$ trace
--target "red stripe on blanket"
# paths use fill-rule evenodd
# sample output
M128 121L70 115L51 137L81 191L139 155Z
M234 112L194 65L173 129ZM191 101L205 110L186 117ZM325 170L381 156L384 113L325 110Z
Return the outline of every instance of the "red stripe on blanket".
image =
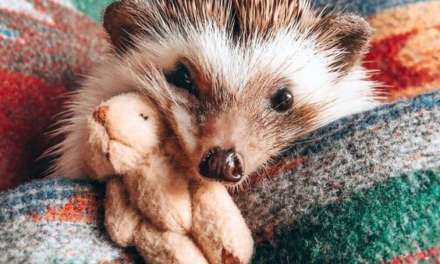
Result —
M388 96L389 101L413 97L426 92L431 91L438 90L440 86L440 62L439 58L440 46L440 18L438 14L440 11L440 2L436 1L428 1L418 3L400 6L382 11L372 16L368 19L371 25L374 29L370 51L366 58L365 66L369 69L380 71L375 73L373 78L387 86L380 91L386 91Z
M77 195L73 197L61 208L49 206L46 211L43 215L35 214L31 216L32 220L38 222L43 221L54 222L52 221L70 222L81 223L85 223L89 224L97 220L97 208L98 208L96 196L92 194L88 195L81 194L83 195Z
M397 59L397 55L413 35L414 36L418 33L415 30L410 32L391 36L372 43L371 48L365 59L365 67L372 70L380 70L373 75L373 79L388 86L390 91L397 90L402 90L414 86L419 86L424 83L432 81L434 78L429 70L411 68L406 66Z
M417 263L420 261L432 261L432 263L440 264L440 246L436 246L427 250L419 252L404 256L399 256L392 259L389 263L392 264L402 264Z
M32 164L45 148L48 142L47 138L44 134L53 122L52 116L60 111L62 103L61 95L67 91L62 84L50 84L36 78L23 75L18 73L0 69L0 169L0 190L15 186L24 180L34 177L34 173Z

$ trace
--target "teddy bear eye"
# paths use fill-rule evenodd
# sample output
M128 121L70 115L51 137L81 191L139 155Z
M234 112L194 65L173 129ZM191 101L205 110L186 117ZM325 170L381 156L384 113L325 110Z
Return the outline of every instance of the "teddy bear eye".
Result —
M285 112L292 108L294 100L293 94L290 92L288 88L284 87L275 92L272 96L271 101L271 108L278 112Z
M197 89L193 82L193 81L190 70L183 64L179 63L173 70L165 74L165 75L167 82L173 85L178 88L185 90L191 94L195 96L197 96Z
M140 113L139 116L146 121L148 121L149 117L146 115L142 113Z

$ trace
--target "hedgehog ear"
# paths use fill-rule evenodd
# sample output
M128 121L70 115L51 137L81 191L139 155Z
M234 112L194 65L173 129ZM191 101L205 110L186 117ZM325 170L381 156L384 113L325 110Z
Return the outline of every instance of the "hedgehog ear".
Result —
M371 32L371 28L366 20L359 16L351 14L340 14L336 15L334 14L329 16L324 17L320 23L321 28L320 32L326 32L321 36L324 36L323 44L330 44L326 46L329 47L336 48L342 51L342 53L333 64L334 68L342 73L345 73L351 69L354 65L358 64L365 54L368 48Z
M128 1L118 1L109 5L106 9L104 13L103 20L103 25L109 36L113 45L117 52L123 53L128 49L134 47L132 37L139 32L139 27L136 23L135 17L131 11L130 7L128 5Z

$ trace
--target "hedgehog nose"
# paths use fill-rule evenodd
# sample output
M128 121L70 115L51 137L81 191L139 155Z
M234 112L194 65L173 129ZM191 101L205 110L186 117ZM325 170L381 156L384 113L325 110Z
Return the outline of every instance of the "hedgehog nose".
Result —
M199 171L202 176L213 179L222 181L231 182L238 182L242 178L243 170L243 164L241 156L233 150L224 150L220 148L216 147L208 151L203 157L199 165Z

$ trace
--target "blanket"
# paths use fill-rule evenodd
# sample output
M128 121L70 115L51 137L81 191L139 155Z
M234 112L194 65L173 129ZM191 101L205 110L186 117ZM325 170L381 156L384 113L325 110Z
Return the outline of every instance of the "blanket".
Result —
M338 6L367 16L374 30L371 48L364 61L364 66L375 71L372 78L385 84L389 97L390 105L340 120L302 139L281 155L281 160L263 175L257 175L248 189L234 197L252 230L257 243L255 263L374 263L381 262L404 263L440 261L440 159L440 94L434 91L440 87L440 30L440 1L400 0L315 0L317 6ZM123 250L115 246L105 234L102 221L103 188L100 184L86 181L50 180L35 180L48 168L48 160L35 160L53 142L45 134L62 108L65 94L76 89L82 78L105 51L106 36L99 24L102 9L111 0L0 0L0 190L4 190L0 197L0 263L136 263L141 261L133 249Z

